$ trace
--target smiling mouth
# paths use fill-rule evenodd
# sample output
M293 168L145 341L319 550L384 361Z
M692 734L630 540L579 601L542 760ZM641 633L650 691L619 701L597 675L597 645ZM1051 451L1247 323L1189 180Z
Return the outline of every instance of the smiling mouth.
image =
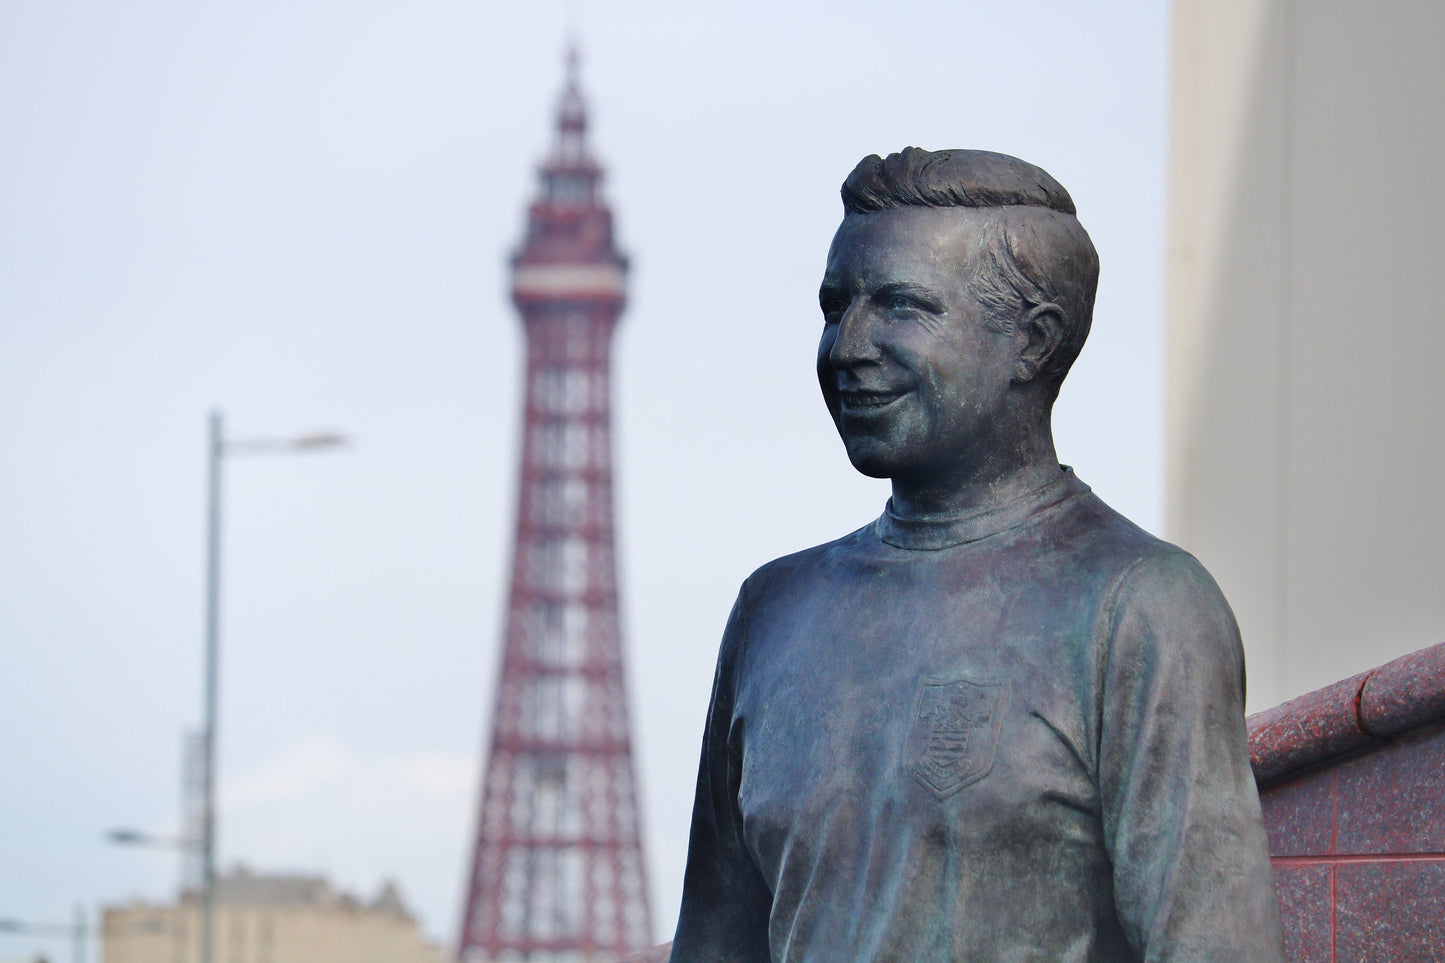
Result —
M842 409L850 413L872 413L886 408L904 396L904 391L853 391L839 391L839 397Z

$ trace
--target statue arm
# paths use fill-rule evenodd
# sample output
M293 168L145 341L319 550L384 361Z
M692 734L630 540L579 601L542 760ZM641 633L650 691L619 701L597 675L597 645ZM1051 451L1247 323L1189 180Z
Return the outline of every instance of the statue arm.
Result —
M672 963L769 963L767 934L773 896L745 844L737 795L743 751L741 729L735 723L734 708L736 673L746 637L745 586L735 604L722 640L705 730L694 805L681 908L671 954Z
M1243 653L1235 620L1213 580L1192 557L1179 551L1143 559L1123 575L1101 617L1106 649L1098 756L1106 838L1114 865L1115 898L1122 924L1142 961L1283 961L1282 933L1257 793L1249 763L1245 725Z

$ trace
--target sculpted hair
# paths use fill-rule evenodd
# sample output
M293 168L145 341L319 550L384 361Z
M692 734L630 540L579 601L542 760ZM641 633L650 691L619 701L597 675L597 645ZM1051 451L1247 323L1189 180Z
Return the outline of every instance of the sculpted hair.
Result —
M973 287L990 313L989 327L1009 331L1020 316L1036 305L1053 303L1063 315L1061 344L1048 358L1040 373L1057 389L1082 348L1090 328L1098 275L1098 258L1090 238L1076 218L1075 205L1065 188L1043 169L1011 156L987 151L959 150L931 151L910 147L884 158L872 154L862 160L844 182L841 191L846 214L864 214L901 206L960 207L986 210L980 261L972 278Z

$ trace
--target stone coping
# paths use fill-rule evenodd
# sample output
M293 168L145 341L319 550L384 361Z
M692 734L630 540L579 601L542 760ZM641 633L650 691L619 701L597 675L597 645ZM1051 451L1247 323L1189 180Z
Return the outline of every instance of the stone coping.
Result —
M1316 767L1406 731L1445 720L1445 643L1421 650L1248 717L1250 757L1258 784L1263 787L1308 768Z

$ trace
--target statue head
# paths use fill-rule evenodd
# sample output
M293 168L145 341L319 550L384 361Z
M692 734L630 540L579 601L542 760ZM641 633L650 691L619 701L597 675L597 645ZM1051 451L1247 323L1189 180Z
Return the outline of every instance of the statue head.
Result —
M860 162L842 186L845 217L834 239L819 299L826 320L817 358L821 388L854 465L866 474L896 479L944 474L957 478L997 475L1044 442L1053 457L1048 415L1061 383L1087 337L1097 281L1098 258L1065 189L1043 170L1010 156L980 151L926 151L912 147L883 159L873 154Z

